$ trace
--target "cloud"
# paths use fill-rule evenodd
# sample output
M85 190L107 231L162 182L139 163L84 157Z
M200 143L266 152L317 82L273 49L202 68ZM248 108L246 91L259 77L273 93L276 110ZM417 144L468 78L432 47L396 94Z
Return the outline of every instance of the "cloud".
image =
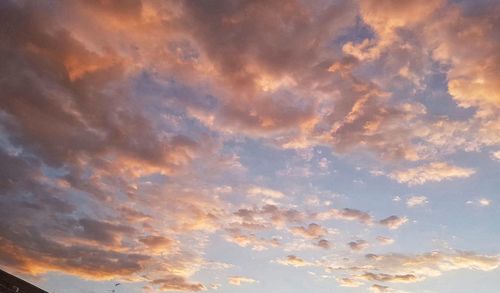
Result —
M324 249L329 249L333 246L332 245L329 240L324 239L320 239L316 244L318 246Z
M379 225L380 224L387 227L392 230L397 229L408 221L408 218L404 217L400 217L393 215L379 221Z
M423 165L405 170L395 171L388 175L389 177L401 183L405 183L411 186L414 185L420 185L429 182L437 182L459 178L466 178L474 174L476 171L471 168L466 168L450 165L444 162L434 162L426 165Z
M370 287L370 289L371 291L377 293L388 292L389 288L389 287L376 284L375 284Z
M130 234L134 233L134 229L129 226L110 223L87 218L83 218L78 221L78 226L82 228L81 232L77 232L78 236L82 238L86 239L107 245L118 245L121 239L121 234Z
M473 200L475 201L471 200L467 201L466 204L473 204L479 207L487 207L491 205L492 204L492 200L487 198L479 198L481 199Z
M349 246L351 250L356 251L360 251L365 249L369 247L369 243L367 241L363 240L358 240L350 242L349 241L348 246Z
M484 6L478 5L476 14L471 13L467 14L460 5L443 5L444 1L436 1L431 5L423 6L417 1L408 1L403 4L390 0L381 2L368 0L363 0L360 5L361 15L366 23L374 30L378 37L376 41L366 39L359 44L347 43L344 47L344 51L362 59L378 59L383 52L391 49L393 45L397 45L403 36L396 30L402 28L409 30L422 30L421 36L424 46L432 48L432 55L433 59L451 66L447 73L448 77L448 88L450 93L462 107L478 106L490 113L492 109L486 109L486 104L498 108L498 98L495 80L498 80L498 73L491 67L498 58L497 50L499 45L491 36L494 32L489 24L498 22L498 17L488 13ZM458 44L464 42L469 42L475 45L457 50L453 50ZM459 35L453 32L467 29L468 33Z
M441 6L443 1L434 1L431 5L425 6L421 5L418 1L406 1L404 4L394 0L372 1L374 0L360 0L361 15L366 22L375 29L381 39L388 37L387 34L391 34L396 28L409 26L426 19Z
M351 278L337 278L336 280L338 284L342 287L348 287L355 288L361 286L363 283L355 279Z
M121 217L127 221L135 221L139 222L144 221L151 220L151 216L147 214L129 207L125 206L122 206L117 209L120 213Z
M365 273L357 277L368 281L385 282L394 282L411 283L417 281L417 277L415 275L411 274L397 275L383 274L377 274L369 272L365 272Z
M187 282L184 278L177 276L168 276L164 278L153 280L151 284L158 285L160 290L165 291L179 291L196 292L206 290L205 286L199 283L191 283Z
M425 196L412 196L408 198L407 197L406 204L409 207L413 207L420 206L424 205L428 203L427 197Z
M378 38L376 41L365 39L360 44L355 44L351 42L346 43L343 47L343 51L356 57L362 60L370 60L379 58L381 54L397 40L397 29L402 28L410 28L427 19L441 6L443 1L435 1L430 5L422 5L417 1L407 1L404 3L392 0L377 1L369 0L362 0L360 3L360 14L363 19L375 32Z
M227 230L228 234L226 236L226 240L236 244L243 247L250 247L254 250L259 251L266 250L271 247L277 247L281 245L280 241L277 238L267 239L259 237L254 234L244 234L240 229L236 228L231 228Z
M294 255L289 255L284 259L280 259L276 261L277 263L288 266L301 267L307 266L311 266L313 264L311 263L306 261L301 258Z
M499 74L493 67L499 56L498 52L499 44L492 36L495 32L490 23L498 23L498 16L489 13L485 7L477 6L478 13L468 15L458 6L453 6L441 13L425 31L425 36L428 43L437 45L433 52L433 57L437 60L448 63L451 67L448 73L448 85L450 93L460 106L465 107L478 106L486 113L493 113L494 109L498 109L500 98L498 94L498 82ZM465 42L474 44L456 51L452 49L458 44ZM467 33L459 35L453 33L467 28ZM494 10L499 6L489 7Z
M293 234L301 236L307 238L319 238L325 236L328 232L326 229L317 224L313 223L312 223L305 227L292 227L290 230Z
M347 1L342 1L320 9L294 1L283 1L288 8L280 13L286 21L276 24L276 15L268 15L276 3L259 4L242 1L241 5L248 13L244 14L227 6L225 1L206 9L189 4L182 5L178 27L191 39L199 58L197 62L206 63L211 69L210 74L203 75L207 79L212 80L218 103L210 110L190 104L188 112L210 129L230 134L236 133L266 139L284 148L302 148L314 145L326 145L341 153L360 149L372 151L384 159L402 159L417 160L418 156L406 129L418 115L423 113L421 105L414 103L399 105L388 105L383 101L389 96L374 83L354 76L352 70L359 61L351 55L341 56L321 45L323 36L334 37L355 20L356 7ZM213 8L221 18L206 12ZM324 96L333 94L333 99L325 100ZM206 38L215 34L218 38ZM235 29L239 34L230 34ZM281 106L286 102L286 110ZM269 34L276 34L270 39Z
M39 275L49 271L67 272L88 279L101 279L124 278L137 279L138 274L151 259L150 255L139 250L128 249L122 246L124 239L128 241L137 237L138 232L133 225L123 224L113 219L101 219L94 217L83 216L79 218L73 215L76 209L72 202L72 195L65 184L59 185L57 181L43 175L39 161L29 156L8 154L1 150L0 155L4 164L0 176L7 184L0 186L4 195L0 201L0 208L5 211L0 215L1 264L22 273Z
M9 226L3 225L2 230L1 258L3 264L20 272L37 275L49 271L57 271L71 273L87 279L101 280L105 280L117 278L123 278L138 279L134 275L142 270L145 264L149 262L150 258L148 255L126 251L121 252L107 249L102 247L80 244L69 245L60 243L46 238L36 231L13 232ZM29 245L25 245L21 243L29 243Z
M290 232L301 237L308 249L331 248L327 225L329 220L355 221L368 226L376 222L369 213L354 209L333 209L323 212L296 209L282 191L266 188L265 174L253 181L254 170L243 176L249 154L259 159L259 146L271 147L275 153L288 154L287 149L327 148L336 154L375 156L384 170L403 161L438 160L412 169L383 172L394 180L411 185L471 176L476 170L442 163L443 154L494 149L500 142L498 71L497 12L467 13L457 4L436 1L426 6L417 1L377 1L313 3L290 0L270 1L165 2L151 1L8 1L0 3L0 194L0 264L34 276L54 271L92 280L120 279L147 283L151 290L201 291L211 287L191 279L205 265L205 247L214 233L230 242L256 251L289 247ZM472 114L458 121L446 114L435 117L433 106L414 98L427 84L429 64L445 72L448 92L460 107L470 108ZM442 264L434 264L425 256L418 256L427 267L414 266L417 279L426 276L426 270L448 271L449 267L496 267L491 258L457 253L453 255L440 255ZM285 174L317 175L313 172L328 170L328 155L322 153L316 168L287 165ZM378 282L415 273L413 272L367 272L366 277ZM291 203L253 206L239 192L252 197ZM408 220L393 215L378 222L394 230ZM280 263L297 266L318 265L290 255ZM374 37L353 35L349 32L365 30ZM394 262L412 262L411 257L392 258ZM412 86L406 91L394 87L407 84L410 79ZM370 67L383 69L384 76L374 74ZM380 244L391 244L391 239L378 237ZM391 261L390 255L369 261ZM366 243L355 242L352 249L362 248ZM486 207L490 201L480 200L478 204ZM222 184L229 187L216 190Z
M167 251L171 249L174 244L172 240L163 236L157 235L148 235L150 236L143 237L138 240L143 243L150 249L157 251Z
M231 276L229 277L228 278L228 283L232 285L239 286L245 283L249 284L256 283L257 281L251 278L240 276Z
M298 211L294 209L287 209L281 208L276 205L272 204L267 204L259 208L247 209L246 208L240 209L234 213L236 216L240 217L244 224L253 224L259 226L267 226L269 222L275 226L281 228L289 224L295 223L299 223L303 221L305 217L304 213ZM267 218L267 222L263 222L258 219L263 217Z
M413 257L408 257L395 255L389 256L384 260L388 262L395 261L404 261L399 264L403 264L409 268L413 268L417 271L423 272L428 268L433 268L444 271L462 269L473 269L485 271L489 271L498 268L500 265L500 261L498 256L486 256L468 252L464 252L458 251L459 252L449 254L436 252L420 255ZM431 275L433 270L428 270Z
M8 132L17 137L16 141L22 148L35 152L50 166L59 166L66 164L77 167L77 162L85 162L87 157L99 157L113 155L120 159L109 162L109 167L121 172L144 172L153 171L171 173L191 160L198 147L194 139L181 135L160 136L152 121L143 114L133 110L135 106L134 102L126 102L119 92L130 86L121 57L110 52L99 53L88 50L85 43L75 38L61 27L49 32L49 24L40 23L38 18L43 16L43 12L26 3L23 7L7 2L3 11L12 16L3 18L4 24L18 27L17 34L24 33L28 38L22 38L4 34L4 38L8 41L3 49L6 69L25 68L21 70L13 70L9 75L9 81L2 84L3 97L1 107L11 121ZM123 80L123 86L120 90L110 85L118 80ZM29 88L19 86L20 82L31 84ZM26 119L25 113L29 113L30 119ZM137 164L142 164L142 171L138 168ZM6 58L10 54L17 58ZM29 43L32 49L25 49Z
M336 258L329 260L325 258L319 263L328 271L343 276L335 278L341 286L352 287L358 287L367 284L374 283L383 283L383 285L373 284L374 292L407 292L390 288L386 283L413 283L420 282L429 278L438 277L449 271L462 270L491 271L500 267L500 261L499 256L493 255L482 255L470 252L454 251L443 252L435 251L434 252L419 254L397 254L393 253L383 254L368 254L362 257L341 258L342 260Z
M435 252L414 255L394 254L381 254L376 257L364 258L349 265L350 266L370 268L374 272L364 272L361 276L357 272L353 271L353 277L358 275L362 279L370 281L387 282L418 282L431 277L436 277L441 275L445 272L464 269L484 271L490 271L496 269L500 266L500 260L498 256L493 256L481 255L469 252L464 252L458 251L449 253Z
M381 236L377 236L377 241L383 245L388 245L394 243L395 240L389 237Z
M186 280L199 265L199 260L189 256L184 248L175 247L175 241L158 232L153 217L142 212L144 204L131 199L126 203L136 207L125 207L116 202L110 189L108 199L87 195L58 176L44 175L43 165L37 158L23 152L17 153L8 153L1 149L0 156L8 169L2 169L0 176L5 184L1 184L2 193L8 195L0 200L0 207L7 211L0 216L2 224L0 235L2 244L1 263L12 270L26 274L39 275L48 272L60 272L75 275L83 279L100 280L119 279L123 280L152 282L156 280L157 268L164 274L171 274L170 283L182 279ZM171 213L183 228L194 227L185 225L183 218L189 216L191 223L197 212L201 213L201 209L193 203L186 205L171 200L171 208L178 209L175 213ZM160 287L182 288L182 283L169 284L164 280ZM185 281L185 289L201 288L198 284ZM211 204L197 196L197 203L209 209ZM161 251L166 256L161 259L156 254ZM150 207L148 212L155 214L156 208ZM148 193L149 200L153 200L153 193ZM183 213L179 212L179 207L183 207ZM168 220L169 216L164 216L162 220ZM144 236L145 231L152 234ZM162 198L168 198L168 192ZM191 200L186 194L185 200ZM141 189L135 188L134 193ZM176 226L170 225L169 230ZM170 257L175 253L177 257ZM78 213L76 207L78 203Z
M491 200L484 198L483 198L479 200L479 204L482 206L489 206L491 204Z
M321 63L322 42L305 44L303 40L322 40L325 35L331 37L340 33L341 28L345 27L354 16L354 7L343 2L335 4L318 11L307 5L294 1L284 1L280 3L256 3L245 1L240 2L240 9L233 9L229 2L224 1L216 4L196 5L186 3L182 5L182 15L179 19L179 25L194 41L198 48L209 61L216 84L220 87L219 91L222 101L211 125L231 132L237 130L251 135L264 136L270 133L291 131L296 125L301 129L310 128L315 122L315 99L306 100L295 94L303 91L298 84L308 87L310 76L319 74L320 70L315 68ZM303 73L303 68L311 68L310 72ZM279 10L279 16L270 12ZM289 88L297 88L297 91L290 91ZM218 36L208 39L208 35ZM287 106L282 108L284 100ZM278 8L287 7L283 11ZM231 34L236 30L239 34Z
M409 293L406 291L396 290L391 288L387 286L383 286L378 284L374 284L369 288L371 292L378 293Z
M499 19L493 11L498 10L498 5L483 3L473 6L462 3L448 3L444 1L436 1L431 5L423 7L418 1L408 1L403 4L393 1L381 1L361 1L360 13L364 21L374 31L375 36L359 41L345 43L343 51L376 65L384 67L386 76L393 76L389 71L393 71L396 78L386 78L393 81L402 77L412 80L416 86L415 91L430 84L422 84L422 77L433 73L432 64L438 64L448 66L444 72L447 77L447 91L460 107L473 109L475 113L472 118L465 121L455 120L451 117L437 118L435 123L421 119L418 126L414 127L416 137L421 137L425 128L427 133L420 148L419 157L436 156L436 153L454 153L458 151L479 151L482 147L498 145L498 138L491 129L498 128L497 118L499 109L498 83L499 75L494 65L499 58L498 49L500 43L492 36L496 33L490 24L498 23ZM470 43L475 45L454 50L460 43ZM440 124L448 128L442 132ZM458 31L468 31L463 34L457 34Z
M274 199L279 199L284 197L285 195L281 192L276 190L260 187L253 187L247 190L248 194L252 196L259 196L268 197Z
M331 209L325 212L321 212L316 215L317 219L323 221L331 219L345 220L350 221L357 221L364 224L371 224L372 218L368 213L355 209L345 208L341 210L337 209Z

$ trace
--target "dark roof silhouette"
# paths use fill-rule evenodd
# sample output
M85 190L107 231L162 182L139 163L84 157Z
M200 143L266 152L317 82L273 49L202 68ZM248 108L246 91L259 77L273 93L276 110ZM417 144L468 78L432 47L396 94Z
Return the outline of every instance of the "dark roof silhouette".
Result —
M6 272L0 269L0 293L48 293L48 292L37 287L25 281Z

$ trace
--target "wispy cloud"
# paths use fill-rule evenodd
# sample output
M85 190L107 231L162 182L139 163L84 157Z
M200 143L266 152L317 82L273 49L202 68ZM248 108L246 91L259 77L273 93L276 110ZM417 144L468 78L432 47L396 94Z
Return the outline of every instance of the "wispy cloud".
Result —
M256 280L251 278L240 276L230 276L228 279L228 283L232 285L239 286L246 283L246 284L250 284L258 282Z
M423 165L417 167L404 170L395 171L388 175L389 177L401 183L405 183L411 186L414 185L420 185L429 182L439 182L444 180L448 180L460 178L466 178L474 174L476 171L471 168L466 168L450 165L445 162L435 162Z
M414 196L410 196L406 201L406 205L409 207L413 207L426 205L428 202L427 197L425 196L420 196L416 195Z

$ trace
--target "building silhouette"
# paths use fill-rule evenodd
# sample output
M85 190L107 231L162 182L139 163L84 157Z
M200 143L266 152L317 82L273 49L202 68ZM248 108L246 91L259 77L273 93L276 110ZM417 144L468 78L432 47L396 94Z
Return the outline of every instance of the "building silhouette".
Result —
M25 281L6 272L0 269L0 293L48 293L48 292L37 287Z

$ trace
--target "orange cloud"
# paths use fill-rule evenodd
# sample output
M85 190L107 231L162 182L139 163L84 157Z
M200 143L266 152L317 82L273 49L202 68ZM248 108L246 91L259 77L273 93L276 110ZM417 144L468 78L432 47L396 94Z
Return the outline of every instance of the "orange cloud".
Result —
M143 237L138 240L143 243L150 249L154 251L166 251L171 250L173 245L173 241L170 239L163 236L155 235L148 235L150 236Z
M305 227L293 227L290 229L293 234L301 236L307 238L318 238L323 236L327 234L328 232L326 229L317 224L313 223L312 223Z
M409 185L420 185L429 182L439 182L445 180L449 180L457 178L466 178L474 174L476 171L471 168L466 168L450 165L445 162L435 162L423 165L405 170L395 171L388 175L389 177L401 183L405 183Z
M243 285L241 284L245 283L251 284L257 282L256 280L251 278L240 276L230 276L228 279L229 284L237 286Z
M158 285L160 290L165 291L181 291L196 292L206 290L205 286L199 283L191 283L187 281L182 277L176 276L169 276L159 279L153 280L151 284Z
M312 264L294 255L289 255L284 259L280 259L276 261L278 263L284 265L298 267L308 266L312 265Z
M336 279L337 283L342 287L348 287L355 288L361 286L363 283L355 279L351 278L340 278Z
M226 240L236 244L243 247L251 247L253 250L260 251L268 249L270 247L277 247L281 245L278 239L266 239L258 237L254 234L244 234L240 229L232 228L227 230L228 234L226 237Z
M433 56L436 60L450 65L451 67L448 73L448 84L449 92L462 107L480 107L479 115L494 115L500 106L499 84L500 75L495 64L498 64L500 56L499 52L500 44L494 37L495 31L493 23L499 22L495 12L490 15L480 15L466 16L458 6L451 6L425 28L425 39L429 46L434 46ZM500 9L498 5L493 5L492 12ZM457 46L466 42L471 46Z

